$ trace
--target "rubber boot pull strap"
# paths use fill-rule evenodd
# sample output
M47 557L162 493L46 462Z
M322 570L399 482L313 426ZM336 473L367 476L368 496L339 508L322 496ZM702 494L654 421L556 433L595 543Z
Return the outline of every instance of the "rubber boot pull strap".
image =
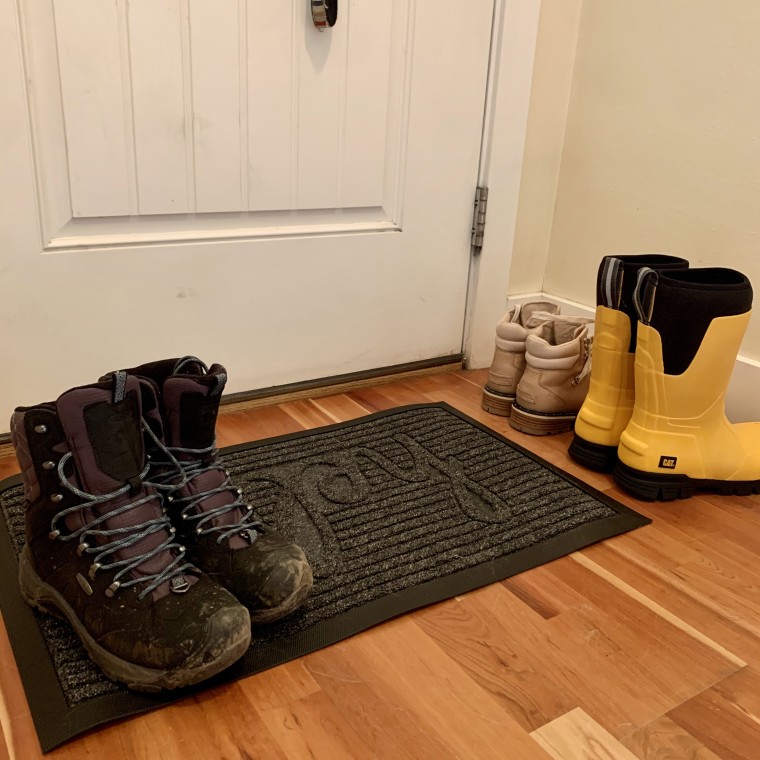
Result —
M649 325L651 321L653 311L655 295L658 281L658 275L656 271L650 268L644 267L639 270L637 276L637 281L633 291L633 302L640 321L645 325Z
M114 404L124 400L126 387L127 375L126 371L121 370L113 372L114 384Z
M623 262L618 258L611 256L607 256L603 258L602 264L597 281L597 303L612 309L619 310L622 296L623 274Z

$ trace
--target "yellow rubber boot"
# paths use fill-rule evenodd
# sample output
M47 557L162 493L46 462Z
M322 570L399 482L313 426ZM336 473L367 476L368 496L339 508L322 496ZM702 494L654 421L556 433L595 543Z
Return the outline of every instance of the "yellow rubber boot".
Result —
M656 271L685 270L690 265L685 259L661 254L642 254L603 257L597 277L597 304L594 338L594 354L589 391L575 421L575 434L568 453L576 461L591 469L610 473L616 464L619 439L631 416L634 403L634 357L637 317L632 298L639 272L647 268Z
M603 306L597 306L595 323L593 367L588 394L575 421L575 435L569 450L571 456L586 466L599 471L611 471L617 461L617 447L621 434L630 420L634 403L634 354L629 351L631 326L627 313Z
M727 387L750 315L748 311L737 315L716 317L711 320L693 358L682 373L670 374L665 371L662 335L652 326L639 323L635 363L636 398L631 419L621 435L618 453L619 461L614 473L616 481L635 496L647 500L667 500L690 497L697 490L744 495L760 492L760 422L732 424L725 417L724 404Z

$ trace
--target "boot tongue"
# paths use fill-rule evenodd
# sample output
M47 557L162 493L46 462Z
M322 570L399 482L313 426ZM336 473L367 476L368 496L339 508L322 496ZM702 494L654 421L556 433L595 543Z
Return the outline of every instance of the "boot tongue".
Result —
M71 390L63 394L57 401L57 409L71 451L76 463L80 481L84 490L96 496L112 492L129 482L137 484L144 465L144 447L141 426L141 396L137 379L122 373L115 373L113 380Z
M523 327L532 328L559 312L559 306L547 301L536 301L523 304L519 312L519 316L517 320Z
M215 364L208 368L199 360L189 357L178 361L173 374L166 378L163 385L163 396L167 422L166 437L169 446L194 449L206 449L214 444L216 421L222 392L226 384L227 375L224 366Z
M195 357L187 357L178 361L173 374L164 380L163 395L167 424L166 434L170 446L200 450L210 448L215 441L215 429L220 400L227 378L226 370L222 365L214 364L209 368ZM220 487L227 477L221 468L212 468L194 477L181 492L183 496L194 495ZM199 511L209 511L236 501L237 496L231 488L222 492L211 495L198 504ZM211 523L216 526L235 525L242 516L242 512L236 509L215 517ZM243 548L249 544L239 536L234 535L228 539L232 549ZM177 458L185 461L197 458L198 455L177 452Z
M578 323L558 321L554 323L554 337L557 346L568 342L575 338L578 328Z

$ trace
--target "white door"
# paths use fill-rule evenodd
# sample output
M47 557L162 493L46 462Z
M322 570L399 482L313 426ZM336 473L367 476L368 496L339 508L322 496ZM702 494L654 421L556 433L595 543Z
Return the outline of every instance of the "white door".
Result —
M70 386L93 381L104 371L187 352L228 365L231 391L247 390L460 353L469 265L473 194L477 178L494 0L340 0L337 25L322 33L312 26L310 0L0 0L0 432L14 406L51 399Z

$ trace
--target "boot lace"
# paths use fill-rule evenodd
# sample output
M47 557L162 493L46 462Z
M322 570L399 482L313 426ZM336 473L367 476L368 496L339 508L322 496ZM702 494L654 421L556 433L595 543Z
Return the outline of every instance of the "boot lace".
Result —
M583 356L584 364L580 373L572 380L572 385L577 385L592 371L592 354L591 347L592 349L593 338L585 338L583 342Z
M191 563L183 562L186 549L173 538L176 532L164 510L161 515L136 525L120 528L106 528L102 525L108 520L156 499L162 504L164 498L158 493L151 493L124 504L94 519L72 533L62 533L57 524L69 515L104 504L129 493L129 484L106 494L96 495L85 491L70 482L64 471L66 464L73 456L70 451L60 459L57 470L61 485L82 500L80 504L61 510L52 517L49 538L65 541L79 539L78 554L94 555L89 574L92 580L98 571L117 570L113 577L113 581L106 591L107 596L112 597L118 589L144 583L148 584L137 596L141 600L163 583L178 577L195 568ZM159 572L125 580L121 580L145 562L164 551L175 549L176 554L171 562ZM116 551L134 546L147 537L160 532L167 532L167 537L154 548L126 559L115 560ZM147 485L154 485L145 480L149 470L147 465L140 475L140 481ZM180 592L188 588L179 583L173 590ZM93 545L88 544L87 539L93 539ZM105 538L106 544L96 543Z
M153 454L150 464L158 472L151 477L156 481L154 485L167 491L167 501L180 508L180 518L193 526L197 536L217 533L216 544L235 535L240 535L250 543L254 543L263 524L254 516L254 507L236 498L230 503L209 509L202 508L201 503L215 494L231 493L236 497L242 496L242 489L235 487L231 481L229 471L215 460L218 453L215 442L209 447L200 449L166 446L148 427L148 431L157 449L165 455L166 460L158 460ZM220 485L183 497L177 495L181 489L203 475L215 471L222 473L223 477ZM241 514L235 522L219 525L212 524L217 517L237 513ZM190 455L194 459L178 459L182 455Z

